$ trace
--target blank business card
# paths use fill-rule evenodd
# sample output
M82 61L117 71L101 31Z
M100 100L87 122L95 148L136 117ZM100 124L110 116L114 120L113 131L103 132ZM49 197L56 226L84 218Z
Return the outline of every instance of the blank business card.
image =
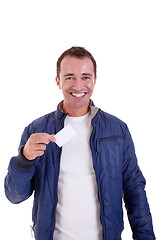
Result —
M62 146L73 138L76 134L75 130L69 125L66 126L55 135L53 136L56 138L56 142L55 143L60 147Z

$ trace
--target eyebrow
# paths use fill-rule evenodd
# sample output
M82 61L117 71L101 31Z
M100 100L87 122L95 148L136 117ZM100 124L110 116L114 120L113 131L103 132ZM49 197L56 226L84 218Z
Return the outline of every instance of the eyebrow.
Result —
M64 75L64 77L71 76L75 75L72 73L68 73Z
M64 75L64 77L73 76L74 76L74 73L68 73ZM82 76L91 76L92 78L92 74L88 73L82 73Z
M87 76L85 75L90 76L92 77L92 74L88 73L82 73L83 76Z

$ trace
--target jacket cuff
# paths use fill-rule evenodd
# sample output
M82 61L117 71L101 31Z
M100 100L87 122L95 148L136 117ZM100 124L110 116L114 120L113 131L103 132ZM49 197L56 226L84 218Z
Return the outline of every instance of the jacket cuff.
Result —
M19 151L19 153L17 157L16 158L16 163L17 163L19 167L27 169L32 168L35 162L35 160L29 160L26 158L25 157L23 154L23 150L24 146L22 146Z

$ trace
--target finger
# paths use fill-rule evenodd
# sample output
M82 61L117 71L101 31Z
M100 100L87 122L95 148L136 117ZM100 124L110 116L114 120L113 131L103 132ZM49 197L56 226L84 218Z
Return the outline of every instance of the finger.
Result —
M44 151L36 151L36 157L44 155Z
M55 139L54 134L51 134L50 137L50 141L52 142L56 142L56 137Z
M35 144L35 150L38 151L45 151L46 149L46 145L44 144Z
M44 134L46 135L42 135L41 138L42 141L44 141L39 143L42 144L40 143L45 144L47 145L49 142L56 142L56 137L55 139L54 134L48 135L50 134Z
M46 133L36 133L38 134L34 134L33 139L34 143L41 144L46 144L47 145L50 141L50 135Z

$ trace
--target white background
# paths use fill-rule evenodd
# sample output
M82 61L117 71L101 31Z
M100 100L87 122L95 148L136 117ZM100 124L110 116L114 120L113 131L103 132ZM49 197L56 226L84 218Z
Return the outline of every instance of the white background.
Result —
M0 239L25 240L31 239L29 227L32 223L31 216L33 197L18 205L13 205L4 197L3 183L9 161L12 156L16 155L21 135L24 127L37 118L56 109L58 102L62 99L62 95L55 82L56 66L57 59L64 50L76 45L83 46L92 53L96 60L98 67L98 76L96 88L92 98L98 107L120 118L127 123L132 134L140 167L147 181L146 189L153 219L154 228L157 239L160 239L160 196L159 192L160 174L160 140L160 95L159 91L160 69L160 2L153 0L116 1L70 0L46 1L26 0L6 0L0 2L0 93L1 115L0 119L1 133L0 141L1 151L0 191ZM132 239L131 232L126 215L126 211L124 210L125 229L122 236L124 240Z

